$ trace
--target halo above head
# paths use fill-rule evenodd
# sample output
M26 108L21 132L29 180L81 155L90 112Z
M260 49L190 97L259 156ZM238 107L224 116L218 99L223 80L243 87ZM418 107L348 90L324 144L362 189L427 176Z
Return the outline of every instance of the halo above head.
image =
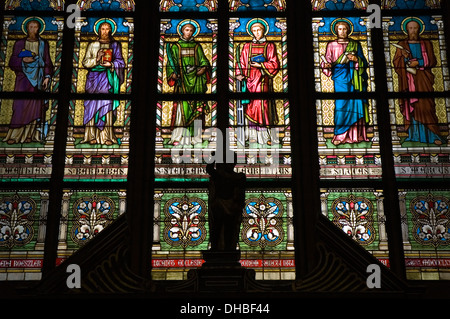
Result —
M193 26L194 26L195 30L192 36L192 38L196 37L199 34L200 30L200 26L198 22L194 20L189 19L185 19L178 24L177 28L177 32L181 38L183 35L182 30L184 26L189 24Z
M96 35L99 35L99 30L100 26L104 23L108 23L111 27L111 36L115 34L117 30L117 25L115 21L111 19L107 18L102 18L98 20L97 20L94 25L94 31Z
M336 24L340 22L344 22L345 23L349 26L350 30L349 29L348 36L349 36L353 33L354 29L354 25L353 24L349 19L343 18L338 18L331 22L330 29L332 33L336 36L337 36L337 34L335 30Z
M39 35L41 35L45 30L46 25L44 20L42 18L34 16L33 16L25 19L22 24L22 29L23 33L27 35L28 34L27 27L28 23L32 21L35 21L39 23L40 24Z
M268 23L266 20L259 18L253 18L255 19L251 19L247 24L246 29L248 34L253 37L253 33L252 33L251 29L254 24L259 23L263 25L265 29L265 37L268 33L270 28Z
M413 21L418 23L420 27L419 35L420 34L422 34L425 30L425 23L420 18L416 17L406 17L401 23L401 28L403 32L407 35L408 34L407 29L406 27L409 22Z

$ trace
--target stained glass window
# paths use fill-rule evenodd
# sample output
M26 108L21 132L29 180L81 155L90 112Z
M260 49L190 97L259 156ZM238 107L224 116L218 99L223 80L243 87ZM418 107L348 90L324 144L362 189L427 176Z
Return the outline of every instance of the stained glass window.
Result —
M216 93L216 86L217 76L216 72L217 48L217 20L213 19L177 19L169 20L163 19L161 23L160 54L158 87L158 91L164 93L199 94L212 93ZM195 69L203 74L198 75L201 80L193 82L190 78Z
M0 59L3 66L0 78L0 90L4 92L11 92L20 94L39 93L58 93L61 64L61 58L63 31L64 22L62 17L16 16L5 16L3 29ZM49 180L52 170L52 157L55 134L56 114L58 107L58 101L50 97L40 96L35 99L17 96L13 99L5 99L1 100L0 119L0 146L2 150L1 168L3 181L12 181Z
M315 53L319 55L319 64L317 67L320 71L320 78L317 71L316 90L320 92L369 92L374 90L374 83L372 53L370 38L371 29L366 28L365 23L365 18L355 17L344 18L334 17L325 17L323 18L315 18L313 21L314 38L318 41L315 48ZM347 88L343 83L339 74L338 70L330 68L328 64L348 64L350 69L356 70L359 72L352 72L355 77L353 86ZM346 57L338 60L341 56L343 52L341 46L345 48Z
M416 1L406 0L383 0L381 1L382 5L382 8L387 9L402 10L419 9L433 9L440 8L440 0L420 0Z
M160 12L178 12L180 11L185 12L212 12L217 11L218 0L161 0L160 3Z
M316 100L319 149L320 174L321 180L337 179L342 181L390 178L395 178L411 186L419 179L438 180L448 178L449 153L448 149L449 123L447 97L439 94L449 89L448 70L443 18L439 15L426 15L426 9L440 9L440 1L382 1L381 30L375 30L368 22L368 16L358 17L358 10L366 10L368 1L311 1L313 11L340 11L342 15L334 17L314 14L312 22L315 63L315 88L321 98ZM389 237L398 237L398 242L403 242L407 279L419 280L448 278L446 267L448 227L447 222L448 190L422 190L401 189L398 198L381 190L371 188L355 189L349 184L347 188L323 188L321 192L322 212L330 221L377 258L383 264L390 267L391 261L386 225L399 218L399 229ZM375 58L374 31L382 34L386 72L386 78L381 81L375 78ZM385 160L381 155L386 147L392 148L394 171L390 174L382 165ZM386 145L379 142L390 127L391 144ZM380 112L381 105L388 105L389 113ZM373 96L375 99L358 99L364 91L363 97ZM392 201L398 201L399 211L392 205ZM389 205L383 203L386 196L390 198ZM408 15L402 15L403 10L409 10ZM345 12L353 12L344 18ZM345 74L350 74L350 78L345 79ZM382 95L385 88L388 95Z
M230 18L229 23L229 91L248 95L246 99L238 100L230 100L229 105L229 118L231 142L231 148L237 152L239 161L238 169L246 174L248 178L265 178L290 177L291 173L290 164L291 157L290 140L290 107L289 100L276 100L264 99L256 96L261 93L287 93L288 86L287 22L285 18L275 18L260 17L256 18Z
M446 99L429 96L418 97L414 95L419 93L431 94L448 90L449 85L448 70L446 54L446 44L442 41L443 29L442 16L396 16L394 17L385 17L383 21L390 28L384 32L385 46L385 54L387 58L387 76L388 89L393 92L408 93L405 97L389 101L391 116L393 147L397 176L401 178L417 177L422 178L437 178L448 177L449 172L448 161L450 150L448 145L449 133L449 111Z
M285 1L229 1L229 24L221 26L213 13L206 19L192 11L215 11L217 3L207 8L201 8L209 1L160 1L160 36L157 91L161 94L156 106L156 141L155 174L158 182L155 200L152 278L159 280L186 280L188 270L199 267L204 263L202 252L211 249L208 218L210 213L208 183L210 177L205 168L207 164L235 161L235 171L244 173L247 179L269 183L256 190L246 189L246 211L242 213L238 250L241 254L241 265L256 270L258 280L286 280L295 277L292 195L290 190L275 190L270 183L278 180L289 181L292 176L290 134L290 105L288 95L287 21L283 13L286 7ZM221 28L228 30L228 52L218 52L218 39ZM172 183L197 182L197 188L174 189ZM279 17L253 15L259 11L278 11ZM186 12L183 16L172 19L165 15L175 11ZM228 92L220 92L219 83L227 83ZM263 94L279 94L279 98L262 98ZM242 96L238 98L223 99L224 94ZM228 75L217 72L221 67L228 70ZM241 12L237 17L232 17L233 12ZM263 224L256 221L265 219ZM229 64L220 65L221 61Z
M2 39L0 47L0 121L0 178L2 185L0 192L0 262L1 281L36 281L41 279L44 265L47 231L47 219L50 205L51 189L49 182L54 172L54 153L56 140L57 114L61 106L59 99L62 63L64 18L63 13L64 1L5 1L3 20Z
M119 217L126 212L126 190L107 190L97 191L68 189L63 192L61 215L58 238L58 251L57 264L60 264L88 242L97 236L114 222Z
M235 172L244 172L248 179L273 181L284 178L288 180L291 176L290 119L290 105L288 99L263 99L257 94L288 92L287 54L287 22L285 17L242 17L229 19L228 79L217 72L220 55L217 41L221 26L216 19L190 18L188 14L182 19L165 19L161 13L158 79L157 90L163 97L157 106L156 162L155 172L161 187L155 194L154 232L152 277L158 280L185 279L189 270L199 267L204 263L202 251L210 249L208 183L202 184L205 188L180 189L164 188L165 183L185 181L208 182L209 176L205 169L206 164L226 162L232 158L237 161ZM290 191L273 191L273 187L258 190L246 190L247 210L243 214L238 248L241 253L241 265L256 270L257 279L283 280L295 276L294 250L292 220L293 214ZM285 1L229 1L229 12L284 11ZM245 94L245 99L216 100L219 79L227 80L229 93ZM189 2L162 1L160 12L179 11L191 12L198 9L186 6ZM228 126L224 128L219 119L228 116ZM183 99L183 94L198 95L197 99ZM255 221L265 217L267 224L261 225ZM187 225L181 220L190 220ZM262 75L259 79L255 77L258 73ZM228 113L222 107L228 107Z
M246 193L245 211L244 210L239 243L241 251L241 265L254 269L257 273L256 280L289 280L295 278L294 240L293 223L292 194L289 189L283 190L265 190L249 189Z
M229 0L229 5L230 11L244 12L247 11L286 11L286 0Z
M128 173L130 126L130 117L131 107L129 101L119 101L116 110L110 116L114 116L114 122L106 115L102 130L98 125L87 124L83 122L83 110L86 107L83 100L77 100L70 103L70 121L66 151L65 180L70 181L76 180L85 181L126 181Z
M229 106L230 116L230 148L237 154L237 170L246 174L247 178L259 180L264 179L288 179L292 176L290 134L289 101L285 100L256 100L252 101L248 100L231 100ZM261 102L262 105L266 104L268 108L273 108L273 113L275 120L271 125L264 125L252 122L249 116L245 114L245 109L249 110L249 104L243 104L247 102Z
M402 216L402 230L403 242L405 253L405 262L408 279L417 280L448 280L450 277L449 257L450 259L450 219L449 212L450 198L448 189L442 190L431 190L427 191L411 189L403 189L399 191L400 205Z
M201 266L204 262L201 252L209 249L210 241L208 218L208 189L167 189L157 191L154 196L154 221L153 260L152 258L153 270L152 275L155 280L174 280L187 279L187 271ZM292 199L291 190L264 191L248 189L246 193L246 207L242 214L242 223L240 230L238 248L241 252L241 265L256 270L258 280L286 280L295 277L294 246Z
M314 54L318 58L315 65L316 91L326 93L351 94L343 98L316 101L317 114L319 149L319 159L321 167L321 177L329 179L358 178L381 178L381 160L379 144L379 136L377 122L376 101L368 99L352 98L351 93L355 92L359 93L375 91L375 85L373 71L372 49L370 37L371 30L365 27L365 18L355 17L344 18L328 17L314 17L313 22Z
M50 179L52 172L52 157L54 145L55 130L57 105L57 101L47 100L2 100L2 111L1 117L4 121L1 123L2 133L0 163L0 173L2 182L13 181L44 181ZM19 109L30 107L42 112L42 114L36 113L34 115L30 114L35 119L29 118L20 118L22 113Z
M385 33L385 50L389 57L387 65L389 78L388 79L388 87L391 92L441 92L449 88L449 82L448 75L446 75L447 63L445 59L446 47L441 37L444 33L442 16L423 16L419 17L407 16L397 16L393 17L384 17L384 22L390 27ZM409 86L404 77L408 78L408 74L420 76L419 70L423 71L425 68L428 81L424 81L423 86L418 83L413 87ZM421 51L420 56L417 52L417 46L419 39L424 47ZM406 56L408 52L411 56Z
M288 92L287 57L287 23L285 18L230 18L230 50L229 54L230 60L230 80L236 78L243 78L235 82L230 81L230 90L234 92L249 92L253 93L266 92ZM268 83L260 89L253 88L249 83L258 80L250 73L254 72L252 63L261 63L261 67L266 76L260 79Z
M70 102L68 136L66 154L66 167L65 174L66 180L108 180L123 181L127 179L127 173L129 149L131 101L116 99L120 94L129 95L131 90L133 62L134 24L132 18L113 18L83 17L79 21L75 30L75 49L73 55L74 65L72 90L76 93L98 94L94 99L86 100L75 100ZM101 95L109 96L102 100Z
M0 281L10 281L39 280L42 274L41 271L43 264L47 217L49 201L49 190L26 190L28 191L0 190L0 213L1 217L0 228Z
M446 185L450 176L450 79L448 67L447 3L436 0L228 0L70 0L4 0L0 48L0 282L7 281L10 287L30 287L60 270L75 257L101 249L111 257L127 251L121 260L131 275L154 280L161 289L191 278L189 271L202 267L214 245L213 198L208 164L234 161L234 172L246 174L244 206L240 212L236 249L240 254L239 264L255 272L257 284L297 289L325 258L316 246L325 243L331 257L342 258L340 248L326 241L336 238L360 260L381 263L386 274L406 279L408 283L450 280L450 191ZM66 23L72 14L66 8L75 2L82 11L73 27ZM379 4L381 27L371 25L370 9ZM131 228L118 248L105 238L123 238L122 226ZM106 261L94 254L79 259L82 268L87 259L100 263ZM331 232L315 241L311 235L325 230Z
M320 175L322 179L378 179L382 177L378 129L376 123L377 119L376 114L375 101L371 100L367 101L355 100L317 100L317 105L319 152L319 160L321 168ZM345 111L345 106L354 102L356 104L360 103L365 105L367 112L359 121L366 122L358 127L353 128L343 122Z
M64 0L5 0L5 10L30 11L60 11L64 10Z
M389 258L386 228L383 199L384 199L383 191L372 189L322 189L321 194L322 212L330 221L347 235L366 249L385 265L389 267Z
M135 0L79 0L78 3L79 6L82 11L135 11Z
M2 91L13 92L57 92L61 59L60 53L62 49L62 41L64 21L62 17L14 16L6 16L4 22L6 27L3 31L2 37L3 39L1 48L2 50L3 73L0 82ZM30 83L26 82L27 78L22 79L21 74L29 74L22 71L21 65L23 58L28 64L28 69L37 73L35 77L41 79L38 84ZM39 57L41 62L37 63L37 59L32 57Z
M131 89L133 50L133 22L132 18L81 18L79 24L82 28L77 28L75 32L76 39L74 55L74 63L76 66L73 82L73 90L78 93L109 94L117 94L130 93ZM113 65L114 72L100 72L109 67L106 65ZM105 85L102 81L104 77L108 81L109 85ZM97 63L101 57L103 63ZM98 36L100 41L96 40ZM99 56L98 52L102 52Z
M158 179L167 180L185 181L192 180L202 180L209 179L203 167L208 163L214 159L217 146L217 139L225 137L217 137L222 133L216 128L217 118L217 103L213 101L160 101L157 106L156 162L155 172ZM177 115L180 111L180 109L185 110L199 108L205 110L192 115L189 123L177 120ZM190 125L185 126L185 123Z
M58 265L126 211L126 190L103 190L93 191L64 189L62 201L55 198L59 190L55 185L65 181L126 181L128 176L131 100L119 95L130 97L133 63L134 25L131 13L134 9L134 1L79 1L80 8L85 11L126 11L128 16L102 18L89 14L79 19L74 29L65 30L64 0L13 0L5 2L5 10L9 10L4 19L0 49L0 94L8 96L1 96L0 119L0 169L1 179L5 186L0 190L1 238L0 243L1 279L10 281L37 280L41 278L47 254L52 248L44 247L45 242L58 238L58 259L46 263ZM74 36L73 64L61 63L65 54L64 35L72 32ZM57 121L60 112L68 115L68 122ZM30 191L14 183L28 182ZM89 99L74 97L78 94L89 94ZM61 208L61 215L48 212ZM65 147L65 156L55 156ZM33 187L33 182L41 182L40 186ZM96 58L101 56L102 62L97 64ZM61 181L54 176L65 176ZM46 222L49 215L52 223ZM58 220L59 228L54 226Z
M205 178L204 165L210 158L216 149L217 102L205 100L186 100L160 101L155 109L157 113L156 140L156 174L159 179L175 178L176 180L199 179ZM217 19L162 19L161 24L158 89L159 93L170 94L216 94L217 82Z
M322 10L327 11L348 11L357 9L358 10L365 10L369 4L369 0L311 0L312 8L314 11L318 11Z

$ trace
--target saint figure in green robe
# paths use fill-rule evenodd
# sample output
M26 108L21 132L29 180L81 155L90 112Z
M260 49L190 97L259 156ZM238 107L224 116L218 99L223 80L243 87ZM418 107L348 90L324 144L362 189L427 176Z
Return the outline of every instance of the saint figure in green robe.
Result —
M193 94L203 94L207 92L211 77L211 73L210 64L203 50L202 45L194 40L200 29L198 24L191 20L184 20L178 26L180 37L179 41L172 44L168 43L166 47L168 61L166 69L167 73L167 81L169 86L174 87L174 93ZM206 101L175 101L173 104L173 109L171 121L172 133L170 144L177 145L181 144L185 145L202 143L201 130L204 123L204 115L209 112L209 107ZM202 127L194 126L194 120L202 120Z

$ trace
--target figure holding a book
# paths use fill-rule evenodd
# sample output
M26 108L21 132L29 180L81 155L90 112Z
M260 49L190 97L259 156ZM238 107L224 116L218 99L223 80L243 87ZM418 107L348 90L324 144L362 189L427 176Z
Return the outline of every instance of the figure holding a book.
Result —
M276 46L273 42L267 41L266 36L269 30L269 27L266 21L261 19L252 19L247 26L247 31L253 38L252 42L245 43L240 54L236 69L236 80L246 83L243 86L246 92L257 93L273 92L273 79L277 74L280 68L280 63L277 54ZM271 136L270 127L278 123L278 117L275 104L271 101L266 99L253 99L246 101L245 112L245 117L248 124L248 138L250 143L266 144L271 145L273 140L277 137Z
M14 92L22 92L35 93L49 91L51 84L51 78L53 74L53 64L50 57L50 49L48 41L42 38L40 34L44 31L45 27L44 20L37 17L29 17L23 21L23 30L26 34L25 38L20 39L15 42L9 63L9 67L14 71L16 76ZM9 128L7 135L3 141L10 145L14 144L38 142L43 142L45 138L45 116L48 106L44 100L40 99L16 99L13 103L13 112Z
M117 28L113 19L104 19L102 18L95 23L94 30L98 37L96 40L89 43L87 48L85 57L82 62L84 66L88 71L85 88L86 93L120 94L120 87L125 79L125 63L122 53L122 47L120 42L115 40L113 36ZM85 133L82 143L88 143L91 145L109 145L118 144L117 138L114 131L114 124L117 116L117 112L120 102L116 100L86 100L84 103L84 117Z
M434 92L434 79L432 69L437 63L432 43L427 39L423 39L420 35L424 30L425 26L421 20L417 18L412 17L404 20L402 24L402 29L408 37L394 45L397 49L393 61L395 71L398 75L400 92ZM434 97L419 98L413 96L399 100L400 107L405 121L405 127L408 132L408 136L405 141L426 143L439 145L443 144L436 114L436 107Z

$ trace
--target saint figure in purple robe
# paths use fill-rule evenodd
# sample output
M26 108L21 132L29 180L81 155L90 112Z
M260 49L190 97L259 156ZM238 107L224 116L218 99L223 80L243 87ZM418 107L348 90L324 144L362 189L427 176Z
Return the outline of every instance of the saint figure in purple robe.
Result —
M17 41L14 45L12 54L9 63L10 69L15 72L16 77L15 84L15 92L32 92L47 91L50 87L53 70L53 64L50 57L49 50L49 45L47 41L39 36L40 32L43 27L41 23L37 20L29 20L26 25L27 36ZM48 109L44 100L32 100L16 99L13 103L13 112L8 131L4 141L10 145L20 143L42 142L45 138L44 131L45 114Z
M113 28L108 19L106 19L98 26L98 39L88 45L85 57L83 61L83 66L89 70L86 81L85 89L87 93L91 93L116 94L120 93L120 87L124 80L124 73L125 63L122 54L121 44L112 37L112 32ZM116 120L117 109L120 103L119 101L107 100L86 100L84 104L84 117L85 133L82 143L109 145L117 144L118 142L114 132L114 124Z

